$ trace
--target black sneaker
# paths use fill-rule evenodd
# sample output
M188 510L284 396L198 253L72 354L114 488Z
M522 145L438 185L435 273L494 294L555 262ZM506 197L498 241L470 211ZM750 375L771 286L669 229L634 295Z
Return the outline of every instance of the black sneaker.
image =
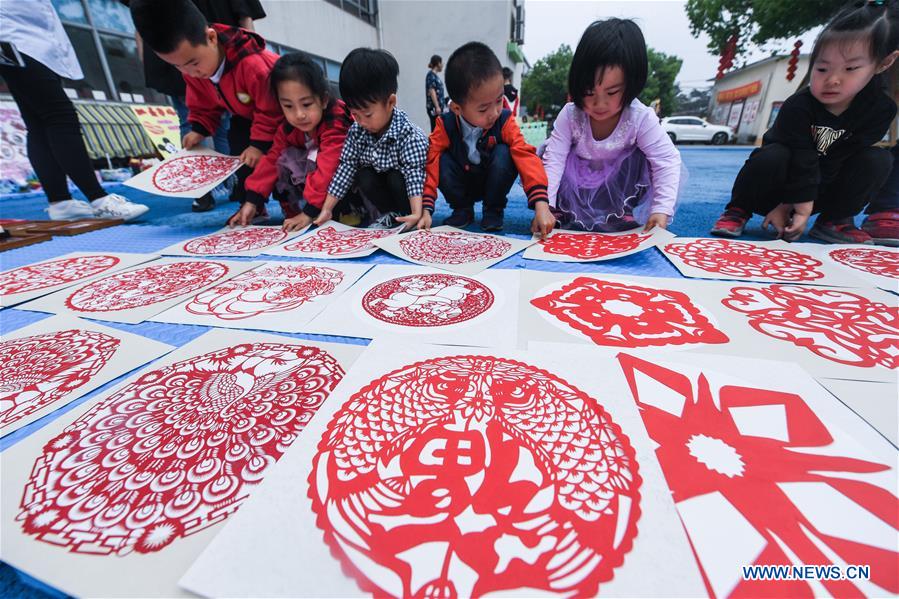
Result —
M474 218L474 211L471 209L455 209L451 216L444 220L443 225L459 228L464 228L473 222Z
M208 193L194 200L191 207L193 212L201 213L213 210L215 207L215 201L211 193Z
M488 232L492 232L501 231L503 228L503 211L492 210L488 210L483 212L481 223L481 229Z

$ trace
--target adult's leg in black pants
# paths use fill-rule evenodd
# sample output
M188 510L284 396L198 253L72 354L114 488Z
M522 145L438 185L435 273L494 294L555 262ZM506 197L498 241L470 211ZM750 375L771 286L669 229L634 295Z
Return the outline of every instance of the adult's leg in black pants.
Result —
M858 152L844 161L836 178L832 182L821 184L814 212L820 212L819 221L835 221L853 217L861 212L875 197L888 178L893 164L892 156L888 150L875 147L868 147Z
M430 131L434 130L436 126L437 116L429 114L430 127Z
M405 216L411 212L410 202L406 191L405 180L401 172L397 170L390 170L379 174L374 168L367 167L357 170L356 183L362 195L373 204L381 215L391 212L395 212Z
M768 144L753 151L740 171L733 185L731 200L727 206L728 209L734 207L756 214L765 215L782 203L794 200L788 188L788 180L791 152L788 147L780 144Z
M107 195L97 180L82 137L80 124L74 106L63 90L60 77L47 67L27 56L23 56L25 67L0 67L0 72L19 108L28 131L27 144L29 159L50 203L71 199L66 180L67 175L90 201Z

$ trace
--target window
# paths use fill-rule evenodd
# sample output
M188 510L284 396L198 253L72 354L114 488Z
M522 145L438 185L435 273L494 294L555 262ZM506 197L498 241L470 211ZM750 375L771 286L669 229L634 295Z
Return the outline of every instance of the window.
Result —
M83 24L87 25L87 20L81 0L51 0L61 20Z
M378 0L326 0L330 3L348 12L373 25L376 23L378 7Z
M702 126L705 124L702 120L694 118L690 118L692 119L684 119L688 122L686 123L688 124L696 126Z
M84 79L75 81L63 79L63 87L76 90L77 97L85 99L111 99L110 92L102 66L97 48L90 30L71 26L65 24L64 28L73 46L84 75Z
M129 9L117 0L88 0L88 4L94 27L101 29L133 35L135 32Z
M146 103L167 103L165 96L151 89L146 87L143 66L137 54L137 45L134 39L112 35L102 34L100 37L112 78L120 99L125 102Z

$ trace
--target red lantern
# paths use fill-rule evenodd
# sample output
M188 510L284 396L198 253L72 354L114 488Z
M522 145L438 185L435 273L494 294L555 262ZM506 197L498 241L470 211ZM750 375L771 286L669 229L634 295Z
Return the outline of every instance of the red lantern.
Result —
M716 75L716 79L723 78L724 74L733 64L736 53L736 49L738 38L738 34L733 34L728 40L723 49L719 62L718 70Z
M803 44L802 40L798 40L794 43L794 47L790 54L790 58L788 64L786 79L791 82L794 79L800 53L800 48Z

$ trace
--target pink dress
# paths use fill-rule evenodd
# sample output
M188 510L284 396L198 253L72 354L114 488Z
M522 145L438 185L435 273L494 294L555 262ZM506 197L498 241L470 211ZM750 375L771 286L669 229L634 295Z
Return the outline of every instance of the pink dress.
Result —
M661 126L655 112L636 99L624 109L616 129L604 140L594 140L589 117L572 103L565 104L555 122L554 129L543 151L543 159L548 178L549 202L563 227L592 231L613 231L634 226L623 217L634 215L642 221L651 213L662 213L672 217L675 210L683 169L679 153Z

